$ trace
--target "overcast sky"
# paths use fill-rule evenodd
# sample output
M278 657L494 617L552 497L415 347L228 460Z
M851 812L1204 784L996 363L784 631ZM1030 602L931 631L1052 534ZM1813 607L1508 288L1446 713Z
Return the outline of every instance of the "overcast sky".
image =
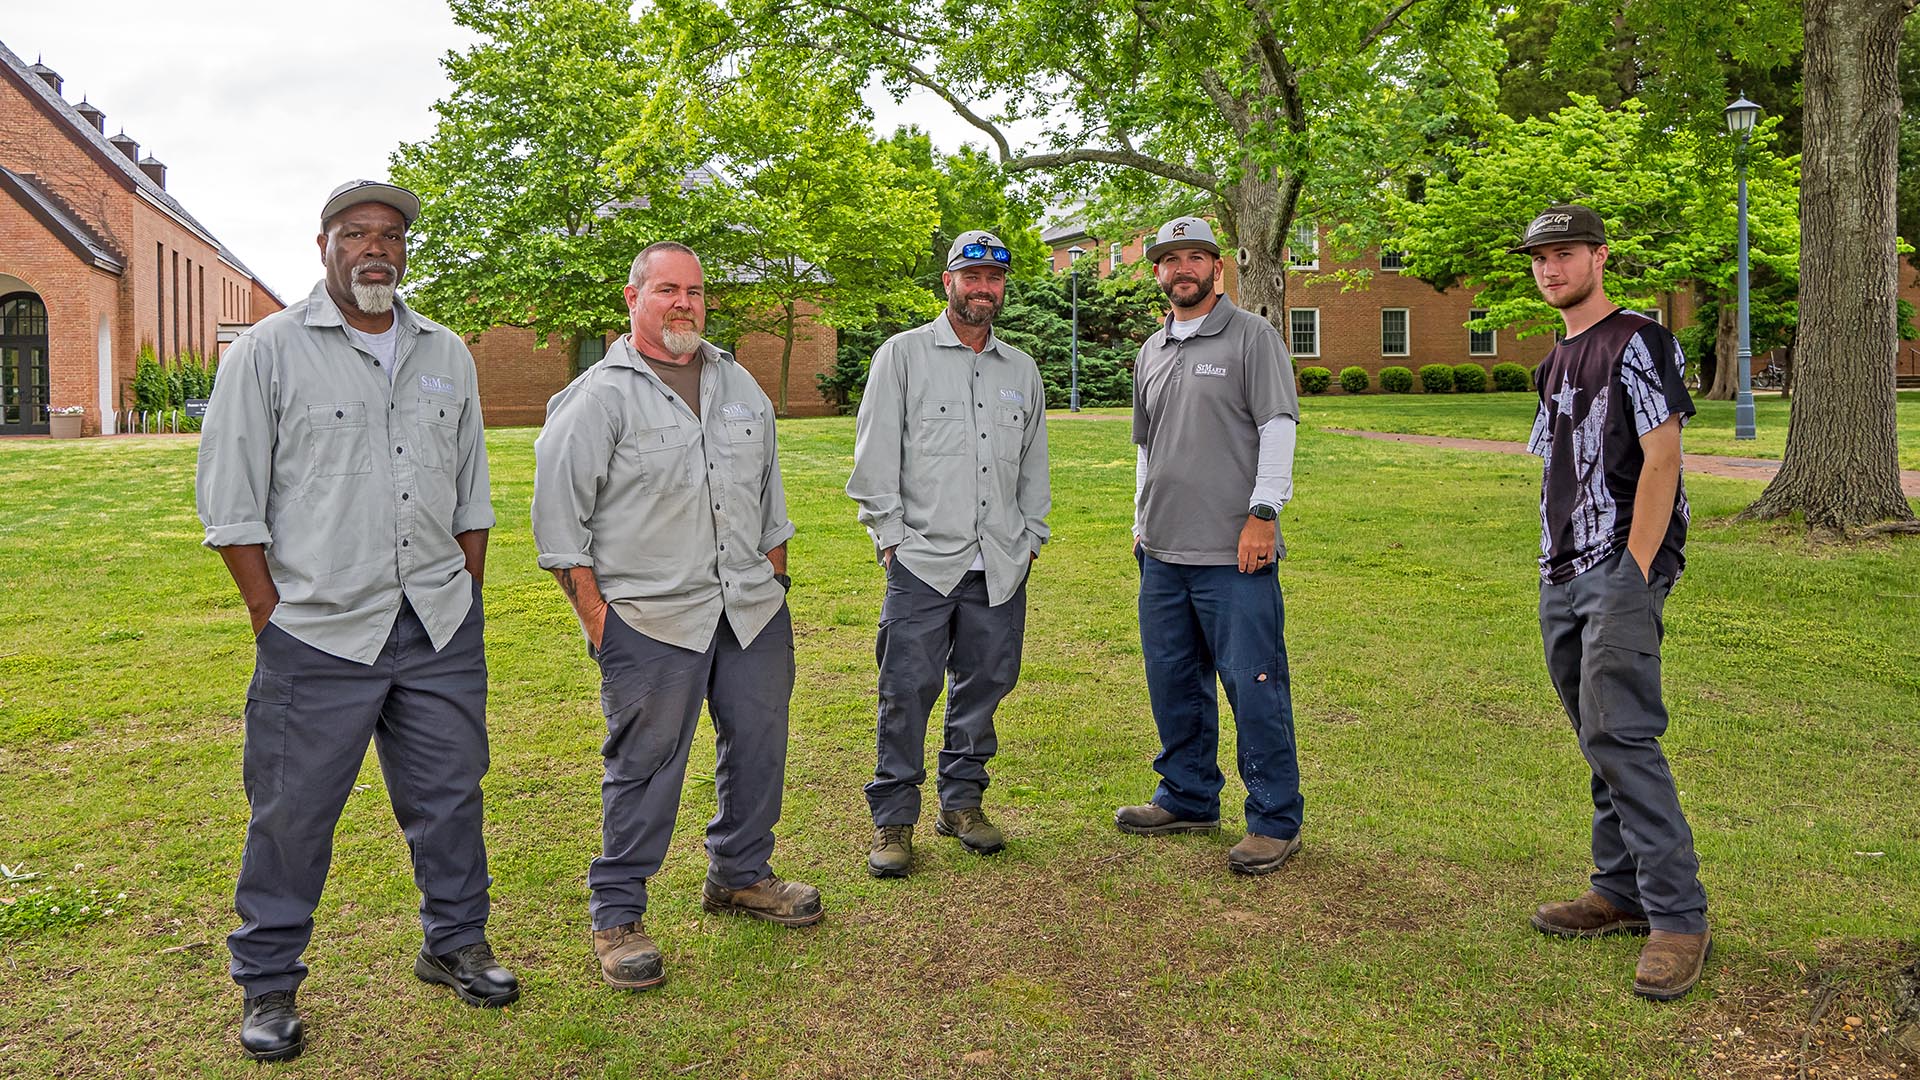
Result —
M29 64L39 57L62 76L68 101L85 98L105 112L108 135L123 130L167 167L167 190L288 303L305 296L321 273L314 239L318 209L333 186L351 177L385 178L389 153L401 144L426 138L434 128L433 104L449 91L439 60L449 50L465 49L474 39L454 24L442 0L331 0L322 6L263 4L255 0L93 0L73 8L45 0L0 0L0 40ZM946 149L986 140L936 98L921 92L898 108L883 94L869 95L880 131L916 122Z

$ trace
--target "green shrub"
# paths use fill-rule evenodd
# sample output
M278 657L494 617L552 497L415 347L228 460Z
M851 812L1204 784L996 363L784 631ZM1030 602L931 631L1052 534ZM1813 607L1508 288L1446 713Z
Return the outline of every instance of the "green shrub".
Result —
M1493 389L1499 392L1524 392L1532 389L1531 378L1526 367L1517 363L1505 362L1494 365L1491 372Z
M1365 393L1370 387L1370 377L1364 368L1357 366L1348 366L1340 371L1339 382L1344 392L1351 394Z
M1453 367L1454 390L1461 393L1479 393L1487 390L1488 380L1486 369L1477 363L1464 363Z
M1332 383L1332 373L1328 368L1316 367L1301 368L1298 374L1299 381L1303 390L1310 394L1320 394L1326 391Z
M1404 366L1389 366L1381 370L1379 379L1382 390L1392 393L1409 393L1414 387L1414 373Z
M1422 390L1426 393L1446 393L1452 391L1454 382L1454 369L1448 364L1428 364L1419 368L1418 376Z

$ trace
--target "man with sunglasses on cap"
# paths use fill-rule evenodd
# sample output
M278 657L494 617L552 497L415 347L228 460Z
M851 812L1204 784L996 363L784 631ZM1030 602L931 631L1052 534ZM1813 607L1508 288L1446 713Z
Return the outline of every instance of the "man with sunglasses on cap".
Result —
M405 271L407 231L420 212L419 198L402 187L355 180L336 189L321 208L318 247L326 274L306 299L259 322L226 351L204 421L195 491L207 545L220 553L245 602L256 639L256 663L246 700L243 772L250 813L234 904L243 924L228 937L231 975L246 993L240 1037L244 1053L261 1061L293 1058L305 1047L295 994L308 969L301 960L330 863L334 830L372 740L412 859L425 941L413 971L476 1006L502 1007L520 996L516 978L496 962L484 933L490 906L480 784L489 762L485 717L487 686L480 587L492 514L475 365L459 336L415 313L394 294Z
M1698 984L1712 941L1692 835L1659 740L1668 727L1660 670L1664 601L1682 571L1689 510L1682 483L1682 425L1695 410L1683 382L1684 356L1672 334L1652 320L1615 306L1604 293L1603 274L1608 255L1604 222L1587 206L1558 205L1536 217L1512 253L1528 255L1540 295L1562 315L1567 334L1535 371L1540 402L1528 449L1543 458L1540 620L1548 671L1591 769L1593 871L1588 891L1573 900L1544 904L1532 917L1533 926L1550 935L1581 938L1623 933L1649 934L1635 972L1634 992L1660 1001L1682 997Z
M1011 254L994 234L976 230L962 233L951 246L942 279L950 303L934 321L888 339L875 354L858 413L854 468L847 486L887 575L876 646L878 668L877 767L865 790L875 827L867 868L875 877L905 877L911 869L913 829L920 815L926 732L930 712L945 683L947 703L937 782L940 809L935 830L982 856L1002 851L1005 837L981 809L989 761L997 750L994 711L1018 680L1024 632L1028 567L1047 538L1050 501L1043 386L1034 359L993 335L993 321L1002 309Z
M1150 803L1118 808L1115 823L1124 832L1152 835L1217 830L1223 777L1217 765L1219 722L1214 679L1224 684L1236 721L1248 833L1228 852L1229 869L1244 874L1274 873L1298 850L1302 810L1277 559L1284 555L1276 518L1292 494L1292 467L1298 406L1290 360L1274 326L1215 291L1223 264L1210 225L1199 217L1181 217L1164 224L1145 253L1173 307L1166 324L1143 344L1135 368L1133 437L1138 448L1134 552L1141 569L1139 619L1150 702L1162 746L1153 766L1162 778Z

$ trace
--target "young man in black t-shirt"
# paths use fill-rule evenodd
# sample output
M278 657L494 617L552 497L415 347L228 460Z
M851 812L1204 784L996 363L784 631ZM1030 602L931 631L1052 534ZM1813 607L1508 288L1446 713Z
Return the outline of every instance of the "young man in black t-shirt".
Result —
M1682 571L1689 511L1681 483L1681 426L1694 409L1683 383L1684 359L1674 337L1659 324L1609 303L1601 280L1608 253L1602 219L1588 208L1563 204L1537 217L1513 252L1530 255L1535 282L1547 302L1561 312L1568 333L1535 372L1540 404L1528 448L1543 458L1540 620L1548 670L1592 771L1594 873L1589 890L1577 899L1542 905L1531 920L1542 931L1567 938L1648 932L1635 973L1635 992L1662 1001L1685 995L1699 980L1712 944L1693 842L1660 741L1669 721L1661 696L1660 653L1664 599Z

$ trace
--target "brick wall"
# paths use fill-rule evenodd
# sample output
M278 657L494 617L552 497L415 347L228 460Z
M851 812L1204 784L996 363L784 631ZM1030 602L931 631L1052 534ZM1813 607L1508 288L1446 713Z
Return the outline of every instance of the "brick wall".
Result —
M548 399L568 384L570 365L566 344L556 336L549 338L547 348L536 347L536 338L531 330L513 327L495 327L468 341L475 361L483 413L488 426L521 426L542 424Z
M833 415L837 410L820 392L817 376L829 373L835 362L838 333L832 328L812 321L811 316L818 309L803 304L789 366L787 415L798 416ZM781 358L784 342L779 336L766 334L750 334L742 337L735 347L736 359L752 373L769 399L778 406Z

